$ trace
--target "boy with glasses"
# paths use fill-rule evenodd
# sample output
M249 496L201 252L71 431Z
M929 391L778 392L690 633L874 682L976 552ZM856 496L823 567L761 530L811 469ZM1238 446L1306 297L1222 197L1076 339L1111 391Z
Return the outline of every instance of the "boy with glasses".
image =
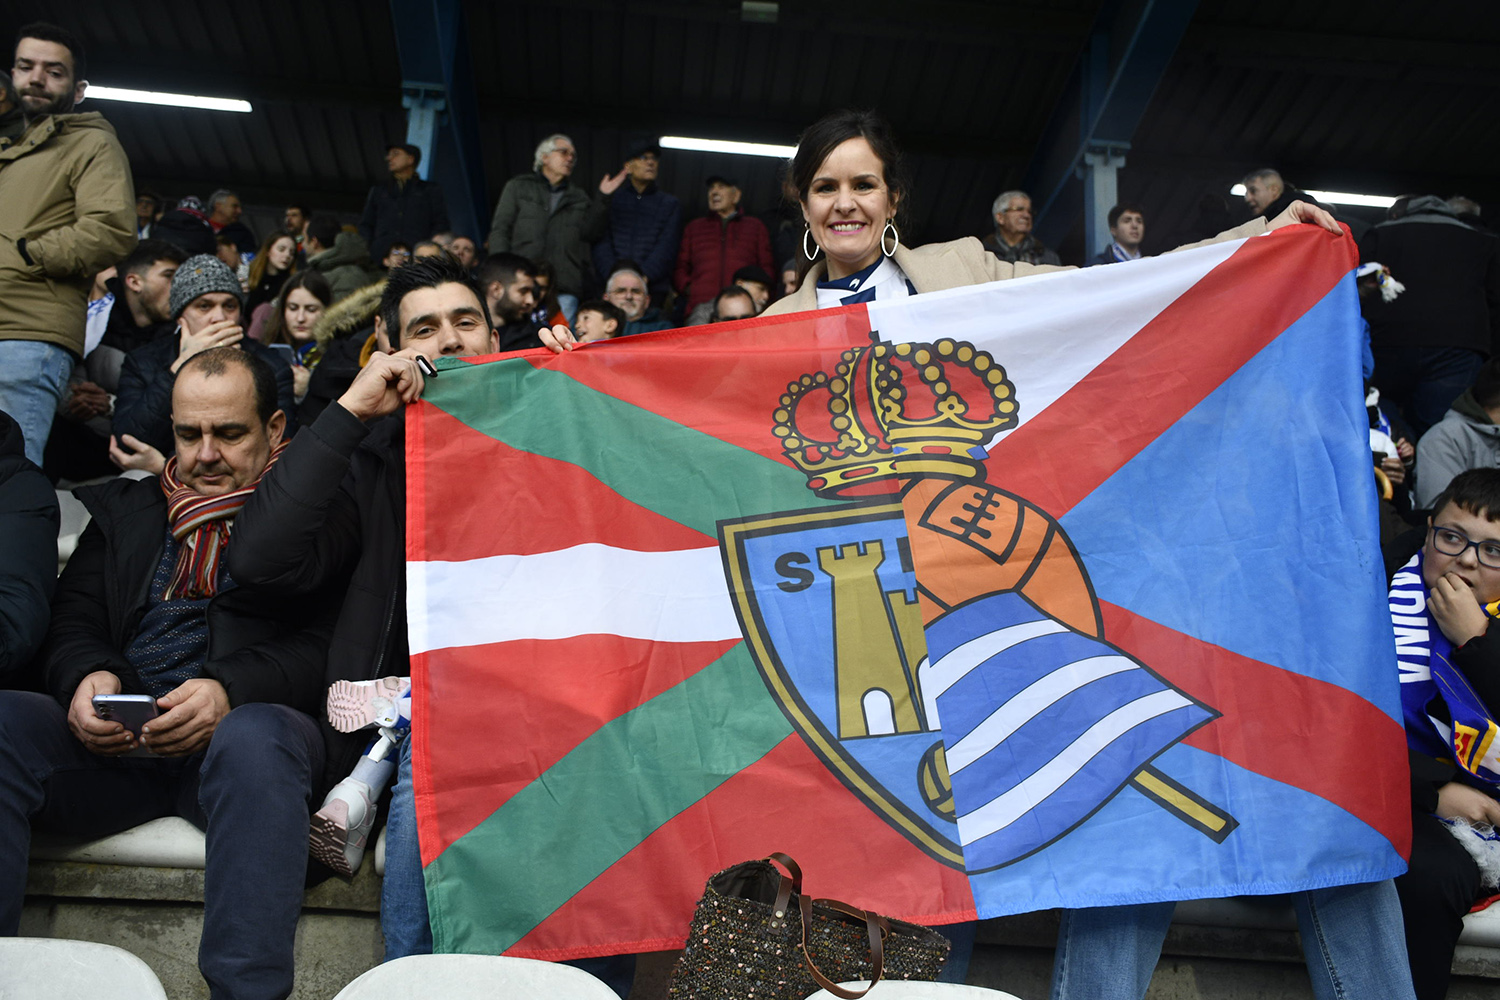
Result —
M1423 549L1395 574L1389 594L1410 755L1413 799L1413 840L1409 871L1396 879L1416 995L1421 1000L1446 996L1455 946L1470 906L1500 883L1500 847L1493 830L1500 822L1500 749L1493 705L1500 705L1500 628L1490 629L1500 612L1500 469L1475 469L1458 474L1435 501Z

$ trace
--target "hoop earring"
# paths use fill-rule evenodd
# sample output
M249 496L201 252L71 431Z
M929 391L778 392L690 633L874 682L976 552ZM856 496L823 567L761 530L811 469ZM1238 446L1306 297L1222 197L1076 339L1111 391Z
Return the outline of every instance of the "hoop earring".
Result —
M899 234L892 220L888 220L881 234L881 248L883 255L890 258L893 254L895 249L899 244ZM886 249L886 235L887 231L890 233L892 244L890 249Z
M814 240L812 250L808 251L808 242L810 235L810 226L805 229L802 241L802 247L804 254L809 261L815 260L818 253L821 249Z

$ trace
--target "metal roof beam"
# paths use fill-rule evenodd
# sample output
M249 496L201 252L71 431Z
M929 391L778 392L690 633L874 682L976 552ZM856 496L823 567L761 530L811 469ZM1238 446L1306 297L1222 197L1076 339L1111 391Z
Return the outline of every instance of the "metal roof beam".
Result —
M1130 141L1195 12L1198 0L1108 0L1098 14L1068 85L1045 130L1026 174L1025 186L1034 198L1035 229L1044 242L1056 246L1083 213L1088 224L1085 238L1090 256L1109 240L1103 219L1114 199L1114 171L1123 165Z
M402 101L408 112L407 141L422 148L421 174L443 186L453 232L473 238L478 245L487 233L488 203L479 133L479 116L469 39L461 0L391 0L392 21L402 72Z

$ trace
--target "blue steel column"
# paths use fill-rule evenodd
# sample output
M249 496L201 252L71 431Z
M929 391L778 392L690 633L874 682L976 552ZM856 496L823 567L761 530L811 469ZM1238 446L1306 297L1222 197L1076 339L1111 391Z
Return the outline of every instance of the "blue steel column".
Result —
M478 108L464 15L461 0L391 0L392 19L403 78L403 105L408 111L407 141L424 150L419 175L443 185L452 229L481 243L488 231L488 202L479 137Z
M1108 0L1101 9L1077 65L1027 171L1024 187L1032 194L1038 235L1051 246L1060 243L1083 214L1087 254L1094 255L1108 245L1107 212L1117 200L1116 173L1124 164L1131 139L1196 10L1197 0Z

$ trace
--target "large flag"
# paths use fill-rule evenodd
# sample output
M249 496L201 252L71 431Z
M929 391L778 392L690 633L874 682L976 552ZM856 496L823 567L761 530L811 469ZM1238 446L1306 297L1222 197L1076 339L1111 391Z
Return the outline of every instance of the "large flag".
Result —
M786 850L808 870L810 891L935 924L1040 909L1285 891L1388 878L1405 869L1409 802L1394 649L1386 612L1363 396L1352 242L1306 226L1152 259L811 313L632 337L555 356L541 352L445 366L408 415L408 611L414 683L417 813L436 948L554 959L680 947L706 876L736 862Z

